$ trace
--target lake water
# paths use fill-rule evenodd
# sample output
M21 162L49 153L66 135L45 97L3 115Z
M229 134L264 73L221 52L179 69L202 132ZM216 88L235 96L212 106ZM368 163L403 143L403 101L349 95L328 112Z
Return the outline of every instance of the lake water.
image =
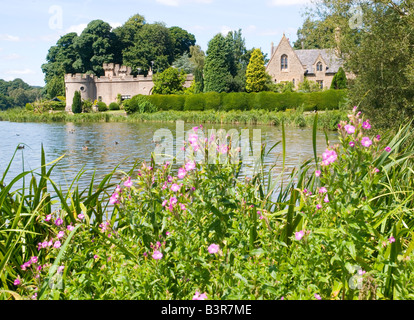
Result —
M4 172L18 144L25 144L24 149L18 150L16 157L6 178L6 183L24 170L33 170L40 167L41 149L42 143L44 148L47 162L53 161L62 155L66 155L58 164L53 172L52 179L64 187L71 182L83 166L87 171L80 181L80 187L87 187L94 169L98 179L112 170L123 160L128 157L118 169L125 170L130 168L136 159L149 161L156 146L153 140L155 132L160 129L169 129L175 138L176 123L30 123L0 122L0 136L2 137L0 145L0 174ZM290 171L293 167L297 167L306 159L313 158L312 137L312 129L286 128L286 145L287 151L286 166ZM240 133L242 129L248 129L252 140L254 129L261 129L261 142L270 145L282 140L282 132L280 127L268 126L245 126L212 124L204 125L204 129L237 129ZM278 168L282 168L282 145L280 144L271 151L265 162L268 167L276 162ZM326 140L323 132L317 132L317 138L318 154L324 151L326 146ZM246 163L243 168L242 175L251 175L253 163ZM333 142L337 141L336 133L329 133L329 139ZM189 130L198 124L186 124L184 129ZM119 179L123 174L118 174ZM84 150L85 145L88 149Z

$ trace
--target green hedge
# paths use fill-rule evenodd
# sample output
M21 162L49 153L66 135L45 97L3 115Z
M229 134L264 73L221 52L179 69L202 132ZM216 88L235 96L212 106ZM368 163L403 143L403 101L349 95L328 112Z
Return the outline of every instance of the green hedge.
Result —
M245 93L244 92L222 93L213 92L187 95L160 95L158 94L144 97L159 111L193 111L214 110L219 111L242 110L240 111L251 110L284 111L287 109L296 109L302 106L305 111L322 110L332 110L339 109L340 105L345 101L347 94L347 90L324 90L326 91L308 93L296 92L277 93L273 92Z

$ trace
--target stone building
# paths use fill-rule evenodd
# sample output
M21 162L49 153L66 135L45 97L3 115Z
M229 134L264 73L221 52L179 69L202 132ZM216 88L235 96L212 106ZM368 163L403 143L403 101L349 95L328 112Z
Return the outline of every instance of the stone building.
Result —
M93 75L83 74L65 74L66 100L66 111L71 111L74 94L76 90L81 92L81 98L87 100L94 102L95 100L104 102L108 105L113 102L116 102L120 93L122 100L129 99L138 94L146 95L150 95L154 86L153 79L153 72L150 70L147 76L141 75L135 76L131 75L132 67L121 66L118 64L109 63L103 65L105 76L99 77ZM190 87L193 80L193 76L188 74L184 87Z
M272 43L270 60L266 67L267 72L275 83L288 82L293 82L294 87L297 88L299 83L303 82L305 78L317 82L322 89L329 89L331 85L334 76L343 65L343 61L337 57L335 49L320 49L294 50L287 38L283 35L282 39L276 49ZM346 73L348 79L353 76Z

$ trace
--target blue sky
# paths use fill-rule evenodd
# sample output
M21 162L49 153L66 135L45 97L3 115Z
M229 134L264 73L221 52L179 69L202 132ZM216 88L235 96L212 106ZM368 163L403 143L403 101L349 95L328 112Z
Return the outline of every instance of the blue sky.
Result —
M208 41L220 32L225 33L231 30L242 29L242 34L246 41L247 48L261 48L264 53L270 54L270 48L272 40L277 46L284 32L291 41L297 40L296 32L303 22L303 14L306 8L310 4L310 0L99 0L75 0L71 1L27 0L19 1L2 1L0 16L0 79L11 80L19 77L31 85L44 86L44 76L40 68L45 59L49 48L56 43L60 36L73 31L80 33L91 20L101 19L109 23L114 27L122 25L128 18L137 13L143 15L148 23L159 22L164 22L167 27L178 26L195 35L198 44L206 52Z

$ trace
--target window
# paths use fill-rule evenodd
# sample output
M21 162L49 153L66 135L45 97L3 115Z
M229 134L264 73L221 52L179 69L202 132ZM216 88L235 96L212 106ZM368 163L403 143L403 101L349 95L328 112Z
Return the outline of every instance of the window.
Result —
M131 99L131 95L122 95L121 98L122 101Z
M287 70L288 68L288 59L287 55L282 55L281 60L281 70Z
M323 66L321 62L318 62L317 65L317 71L322 71L322 68Z
M295 79L292 80L293 86L294 88L295 86Z
M316 81L319 85L321 90L322 88L323 90L323 80L318 80Z

